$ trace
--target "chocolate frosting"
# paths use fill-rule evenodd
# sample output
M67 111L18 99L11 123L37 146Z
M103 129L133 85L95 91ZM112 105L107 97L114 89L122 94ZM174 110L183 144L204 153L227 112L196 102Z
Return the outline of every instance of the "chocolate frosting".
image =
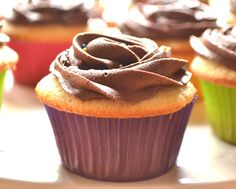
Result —
M78 97L82 100L86 100L106 98L118 101L138 102L155 95L160 88L168 86L181 86L187 83L191 77L191 74L185 70L187 63L186 61L174 58L170 58L170 48L166 47L158 47L154 41L142 38L137 38L125 35L114 36L116 37L92 33L80 33L73 40L73 45L67 50L58 55L54 62L51 64L50 71L57 77L62 88L67 92Z
M203 57L217 62L221 64L223 64L231 69L232 69L236 70L236 26L228 26L228 27L221 29L209 29L204 32L200 38L199 38L192 36L190 40L190 43L192 47L196 52L198 54Z
M213 15L210 10L209 6L196 0L160 0L147 3L138 3L132 7L129 13L128 19L122 23L120 27L122 32L133 35L141 37L147 37L153 39L167 39L171 38L178 39L184 39L188 38L192 34L199 36L205 29L209 28L213 28L217 27L217 17Z
M67 24L72 25L76 24L83 25L87 23L88 19L88 11L85 7L83 2L79 0L56 1L50 0L29 1L28 2L20 3L16 4L12 11L12 13L10 16L6 16L6 19L11 22L15 24Z
M1 32L3 25L2 26L2 22L0 19L0 47L6 43L8 43L10 40L10 38L5 34Z
M230 9L232 13L236 15L236 0L230 0Z

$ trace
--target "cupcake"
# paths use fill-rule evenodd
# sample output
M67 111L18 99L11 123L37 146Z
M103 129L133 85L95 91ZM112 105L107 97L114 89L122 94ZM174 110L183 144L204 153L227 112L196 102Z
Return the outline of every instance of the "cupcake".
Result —
M0 20L0 105L1 107L4 84L4 81L7 70L10 69L15 68L15 65L18 60L18 56L16 52L9 48L9 47L5 44L9 42L9 37L3 33L1 32L3 24L2 26L2 24L1 17Z
M202 88L209 120L215 133L221 138L226 141L231 143L236 144L236 121L235 117L236 111L236 65L235 63L236 59L236 55L235 51L236 47L236 26L228 26L227 28L221 29L210 29L206 30L200 38L194 37L191 38L191 45L197 54L193 61L191 65L191 70L196 76L200 78L200 82Z
M143 38L139 38L123 35L111 36L93 33L80 33L74 37L72 46L57 56L50 66L51 73L45 77L37 84L36 91L37 97L45 106L51 122L63 166L74 173L87 177L101 180L118 181L131 181L147 179L162 175L172 168L175 164L188 120L195 98L196 90L189 80L191 75L186 69L187 62L181 59L170 58L170 49L164 46L158 47L154 41Z
M41 78L49 73L48 68L51 62L57 54L69 46L71 42L72 37L79 32L87 31L88 11L82 1L75 1L71 0L67 1L59 1L45 0L43 1L30 1L17 3L10 14L6 15L7 22L4 27L4 32L9 35L12 39L9 45L19 53L20 58L17 70L14 72L15 78L17 82L26 85L34 86Z
M170 46L174 57L182 58L187 60L191 62L194 56L194 52L190 46L189 41L189 36L194 35L199 36L205 29L209 28L213 28L217 27L217 20L216 16L212 13L207 5L196 0L162 0L156 1L150 0L145 3L139 3L133 6L130 11L128 17L120 26L121 31L124 33L140 37L147 37L155 40L158 44ZM200 88L197 80L193 76L193 81L198 90Z

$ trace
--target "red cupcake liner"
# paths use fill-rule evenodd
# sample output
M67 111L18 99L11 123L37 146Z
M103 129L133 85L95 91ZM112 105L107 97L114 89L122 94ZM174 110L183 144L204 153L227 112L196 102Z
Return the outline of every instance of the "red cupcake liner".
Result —
M166 115L153 117L121 119L117 118L101 118L91 117L60 111L46 105L46 109L50 119L54 133L58 149L61 157L62 163L66 168L74 173L87 177L101 180L118 181L131 181L142 180L159 176L165 173L172 168L176 161L182 141L187 123L195 100L195 97L193 101L177 112Z
M17 68L14 72L15 80L19 83L24 85L35 86L39 80L45 76L49 73L49 67L51 63L59 53L67 48L69 48L71 44L71 42L44 42L46 43L38 42L27 42L14 40L9 43L9 46L16 51L19 55L19 61L16 68Z

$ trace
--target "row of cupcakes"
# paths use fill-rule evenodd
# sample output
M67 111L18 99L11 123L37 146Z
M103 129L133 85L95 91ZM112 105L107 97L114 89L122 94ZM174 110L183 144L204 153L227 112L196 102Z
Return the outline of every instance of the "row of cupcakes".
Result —
M69 46L71 39L77 32L94 31L94 28L100 28L101 22L98 23L91 29L88 24L89 18L93 15L84 1L68 1L64 3L60 1L56 2L57 1L25 1L21 3L17 3L12 10L6 17L7 22L4 27L4 30L12 39L9 45L19 53L20 59L18 64L18 68L14 73L16 81L22 84L33 86L39 81L39 79L48 73L48 67L53 58L58 53ZM169 1L146 1L142 3L133 4L119 26L119 30L124 33L140 37L148 37L158 42L158 44L171 46L172 50L173 56L183 58L191 61L195 53L190 46L188 40L191 34L199 36L205 29L212 28L221 26L217 22L217 17L206 4L201 3L196 0L171 0ZM105 32L108 28L102 27L99 32ZM198 82L194 80L194 84L198 87Z
M72 172L88 177L104 180L121 181L128 181L141 180L162 175L172 168L176 161L190 113L196 98L196 90L189 80L192 76L186 69L188 63L181 59L171 57L170 47L159 46L152 40L120 34L116 36L92 33L80 33L74 37L72 43L52 61L50 68L51 73L42 79L36 87L36 93L39 99L46 107L53 129L63 165ZM194 59L191 68L195 75L203 79L202 83L211 121L214 126L216 133L228 142L235 143L235 122L234 117L235 111L235 68L234 64L235 54L235 27L227 27L227 29L214 29L206 30L201 38L191 38L191 45L199 56ZM185 35L184 31L195 29L200 33L194 34L200 36L202 32L212 24L216 27L216 20L205 13L205 6L196 1L190 1L194 4L185 4L175 1L175 14L165 11L159 14L155 14L157 4L138 4L142 14L147 7L151 14L145 14L145 22L158 20L158 15L164 23L156 28L170 29L171 33ZM166 18L178 18L178 20L169 25L165 24ZM170 3L163 3L162 7L170 8ZM135 25L144 23L139 18ZM186 30L174 30L182 27ZM195 22L200 25L194 25L191 21ZM186 18L190 19L186 25ZM145 24L146 28L152 24ZM201 26L209 25L205 28L201 28ZM139 27L139 32L144 30ZM42 53L36 53L42 57Z
M19 53L20 59L18 64L18 68L14 73L17 82L23 84L33 86L38 82L40 78L47 74L49 64L58 53L69 46L72 37L78 32L93 31L105 32L108 28L101 26L103 22L95 23L91 29L89 22L91 15L95 15L91 11L91 5L89 6L83 1L75 1L71 0L66 2L60 1L54 1L49 0L45 1L24 1L16 4L6 17L7 22L5 23L4 30L12 39L9 45ZM118 27L121 32L139 37L148 37L158 42L158 44L171 46L173 56L182 58L191 61L194 56L194 52L188 42L191 35L199 36L206 28L214 28L222 26L217 20L217 16L210 7L196 0L173 0L165 1L161 0L153 1L149 0L142 3L134 3ZM193 83L198 86L197 80Z

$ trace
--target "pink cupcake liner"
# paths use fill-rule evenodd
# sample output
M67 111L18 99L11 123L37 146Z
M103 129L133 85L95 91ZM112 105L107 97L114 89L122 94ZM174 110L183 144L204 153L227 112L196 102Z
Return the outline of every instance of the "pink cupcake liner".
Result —
M70 47L70 42L44 42L46 43L38 42L27 42L14 40L16 41L10 41L9 46L18 52L19 56L19 61L17 65L17 69L14 72L15 80L19 83L24 85L35 86L40 79L45 76L49 73L49 67L51 63L60 52L69 47Z
M54 133L58 149L61 157L62 163L66 168L74 173L87 177L101 180L118 181L131 181L142 180L159 176L165 173L172 168L176 161L190 114L196 98L193 101L177 112L165 115L153 117L121 119L117 118L101 118L84 116L67 112L59 111L46 105L46 109L50 119Z

